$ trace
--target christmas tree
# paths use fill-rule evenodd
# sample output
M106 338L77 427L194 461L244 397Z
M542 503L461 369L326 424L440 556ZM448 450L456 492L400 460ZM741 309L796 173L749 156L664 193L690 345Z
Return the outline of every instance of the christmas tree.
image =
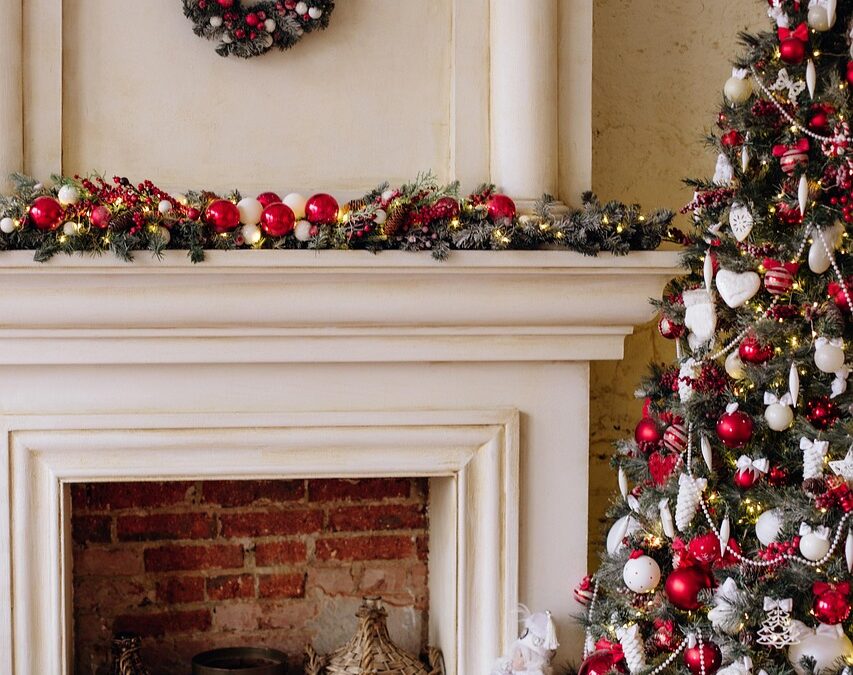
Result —
M677 363L652 367L640 390L645 410L632 439L620 443L613 461L620 489L609 514L612 522L600 568L576 590L576 597L587 606L583 675L616 671L653 675L664 672L735 675L841 673L853 662L851 600L853 481L853 392L849 392L845 349L853 343L853 252L846 226L853 221L853 149L850 126L853 73L853 2L770 0L768 32L741 35L743 50L725 84L715 133L707 141L718 155L712 178L687 181L696 192L685 210L695 222L684 255L686 274L670 284L658 305L661 335L677 342Z

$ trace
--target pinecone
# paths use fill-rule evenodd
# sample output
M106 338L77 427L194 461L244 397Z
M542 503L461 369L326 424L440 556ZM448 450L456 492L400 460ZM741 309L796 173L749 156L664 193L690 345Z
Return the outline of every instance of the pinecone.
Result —
M129 229L135 225L134 214L136 211L130 209L126 209L114 214L110 221L110 228L116 231L124 231Z
M386 220L383 226L383 234L388 237L392 237L398 233L406 219L406 209L399 205L389 207L389 212Z

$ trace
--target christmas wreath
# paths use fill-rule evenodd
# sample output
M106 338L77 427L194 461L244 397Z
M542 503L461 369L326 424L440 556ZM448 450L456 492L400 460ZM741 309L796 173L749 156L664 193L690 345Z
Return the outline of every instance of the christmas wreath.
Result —
M158 257L166 249L185 250L193 262L202 261L206 249L345 249L428 251L441 260L453 250L531 250L548 246L593 255L603 251L618 254L657 248L663 239L678 240L678 231L670 228L673 214L662 210L645 216L637 206L611 202L602 204L588 192L580 209L556 209L554 200L545 194L531 215L518 215L512 199L496 192L492 185L483 185L468 197L459 197L458 184L442 185L430 174L421 175L414 181L394 189L384 183L359 199L340 205L330 194L320 193L307 198L294 192L282 197L270 191L248 198L235 191L222 196L206 190L171 196L147 180L137 184L116 175L110 182L99 176L54 177L51 188L29 177L14 174L15 189L12 195L0 196L0 250L33 250L36 261L44 261L59 253L112 253L130 262L135 251L148 250Z
M222 56L234 55L243 58L249 58L263 54L275 47L281 50L289 49L297 43L304 34L327 27L334 7L334 0L295 0L263 1L244 8L238 0L183 0L184 13L193 23L193 29L197 36L220 41L215 51Z

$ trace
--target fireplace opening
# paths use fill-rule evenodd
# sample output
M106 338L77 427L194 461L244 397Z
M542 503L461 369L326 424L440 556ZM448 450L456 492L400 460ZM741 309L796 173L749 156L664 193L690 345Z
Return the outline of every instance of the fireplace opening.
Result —
M392 639L405 650L419 654L427 645L429 600L428 569L430 480L425 478L379 478L373 479L267 480L74 483L69 491L71 508L74 672L78 675L108 675L112 635L119 632L137 632L142 638L141 657L154 675L189 673L194 654L219 647L268 647L287 653L291 672L300 672L305 646L310 643L321 653L328 653L350 639L358 624L355 614L364 596L381 596L388 613L388 624Z

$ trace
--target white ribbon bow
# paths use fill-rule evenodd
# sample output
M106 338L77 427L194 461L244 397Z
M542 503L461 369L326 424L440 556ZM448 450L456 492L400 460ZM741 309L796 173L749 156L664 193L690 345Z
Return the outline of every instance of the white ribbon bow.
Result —
M843 342L842 338L836 338L818 337L815 342L815 349L817 349L828 345L839 348L843 348Z
M788 392L779 397L770 392L764 392L764 405L770 405L777 404L785 406L789 406L793 405L793 400L790 392Z
M769 470L769 460L763 457L754 459L742 454L738 459L736 464L738 470L744 471L748 470L754 473L759 473L766 474Z
M768 88L774 91L788 90L788 100L796 104L798 96L806 90L806 82L799 80L795 81L791 79L786 69L784 68L779 70L776 81Z
M792 598L781 599L773 598L765 596L763 605L764 611L769 611L777 608L788 613L792 611Z
M803 537L807 535L812 534L821 539L828 541L830 536L830 531L828 527L824 526L818 526L813 528L806 523L801 523L799 530L800 537Z
M825 455L828 449L829 441L821 440L810 440L805 437L801 437L800 442L800 450L811 450L821 455Z

